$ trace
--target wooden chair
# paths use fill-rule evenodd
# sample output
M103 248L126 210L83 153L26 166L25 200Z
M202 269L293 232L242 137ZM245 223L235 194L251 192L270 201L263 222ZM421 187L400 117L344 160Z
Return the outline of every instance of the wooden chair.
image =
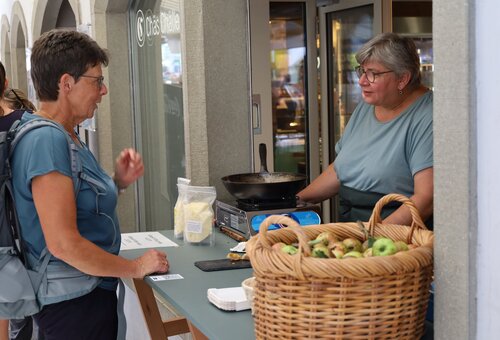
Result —
M152 288L142 279L133 279L134 286L139 300L146 323L148 329L152 340L166 340L169 336L173 336L181 334L190 333L194 340L208 340L208 338L198 329L193 325L184 317L176 317L163 321L161 318L157 303Z

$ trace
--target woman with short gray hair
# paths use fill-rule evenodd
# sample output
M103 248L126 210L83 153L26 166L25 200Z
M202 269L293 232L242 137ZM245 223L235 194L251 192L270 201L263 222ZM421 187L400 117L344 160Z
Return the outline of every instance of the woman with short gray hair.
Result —
M141 155L132 148L125 148L116 158L113 175L107 174L78 134L76 127L87 119L92 118L99 104L108 91L103 74L103 67L108 65L108 53L86 34L66 29L56 29L44 33L34 42L31 54L31 75L39 102L38 109L34 114L24 113L19 126L41 118L51 121L51 126L41 126L25 134L17 144L12 156L12 180L16 209L24 213L19 214L20 234L25 246L27 266L38 271L44 260L48 267L43 272L42 288L36 291L41 310L33 316L45 340L104 340L124 338L124 327L118 328L117 278L141 278L152 273L168 271L169 265L166 253L152 248L133 260L119 256L121 235L116 209L119 194L144 174L144 166Z
M355 109L342 136L336 145L335 150L337 155L334 162L317 178L308 186L298 194L298 199L316 203L339 194L340 202L339 221L368 221L375 204L382 196L391 193L403 194L412 200L428 227L432 227L433 197L433 153L432 110L433 92L421 84L420 62L416 47L411 39L392 33L384 33L376 36L362 46L356 55L356 59L359 64L356 68L363 100ZM409 225L412 219L409 209L403 206L386 206L381 213L385 223Z

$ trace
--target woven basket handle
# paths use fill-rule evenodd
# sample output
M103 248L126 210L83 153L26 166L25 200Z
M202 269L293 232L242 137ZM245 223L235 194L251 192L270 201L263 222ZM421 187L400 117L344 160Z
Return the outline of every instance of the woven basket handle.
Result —
M272 248L272 245L268 238L268 229L271 225L276 224L281 224L285 225L296 234L298 241L299 245L298 249L300 254L308 256L310 255L310 248L308 245L308 239L306 235L300 226L296 221L291 218L284 215L271 215L266 218L261 224L259 230L259 240L265 248L269 249Z
M387 204L393 201L398 201L402 203L409 208L412 217L412 221L410 231L407 238L407 243L411 243L412 238L415 228L417 227L421 229L427 230L427 229L421 218L418 210L410 199L403 195L397 194L389 194L382 197L376 204L373 211L368 223L369 233L373 237L376 225L382 223L382 220L380 214L383 207Z

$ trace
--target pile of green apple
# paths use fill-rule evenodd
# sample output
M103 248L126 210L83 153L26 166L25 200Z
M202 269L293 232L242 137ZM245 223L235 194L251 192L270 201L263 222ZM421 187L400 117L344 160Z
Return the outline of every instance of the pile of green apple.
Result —
M355 238L347 238L343 240L339 240L333 233L326 231L319 234L314 240L310 240L308 244L311 248L311 256L317 258L334 258L338 259L353 258L363 258L375 256L386 256L393 255L402 251L406 251L416 246L411 244L409 245L402 241L394 241L386 237L369 237L366 241L362 242ZM282 242L278 242L273 245L273 249L287 254L294 255L298 253L297 245L291 244L289 245Z

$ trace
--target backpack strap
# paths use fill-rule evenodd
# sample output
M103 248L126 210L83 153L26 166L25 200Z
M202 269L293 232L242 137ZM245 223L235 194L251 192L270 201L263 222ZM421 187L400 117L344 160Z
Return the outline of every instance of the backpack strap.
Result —
M51 120L50 120L41 117L30 120L23 124L18 120L12 125L8 132L9 150L9 156L6 160L6 164L9 174L11 174L10 158L12 157L15 147L24 135L25 136L30 131L40 127L49 126L57 129L64 133L66 138L69 152L74 189L75 201L80 190L82 170L82 164L79 156L78 155L78 148L66 131L61 125ZM10 209L16 215L13 216L15 233L19 241L18 245L19 247L18 252L20 257L26 265L28 263L26 254L18 220L16 209ZM41 256L39 260L43 262L46 268L51 256L46 247L42 252L43 256Z
M75 198L75 200L80 190L82 170L82 164L79 156L78 155L78 148L66 131L61 125L51 120L40 117L32 119L21 125L19 120L14 123L9 131L9 137L11 140L9 154L9 160L12 155L17 144L22 137L30 131L37 128L45 126L50 126L56 128L62 132L63 132L67 140L68 147L70 158L71 167Z
M126 340L127 323L126 318L124 311L125 293L125 287L124 283L121 278L118 278L118 282L117 313L118 324L117 335L117 340Z

